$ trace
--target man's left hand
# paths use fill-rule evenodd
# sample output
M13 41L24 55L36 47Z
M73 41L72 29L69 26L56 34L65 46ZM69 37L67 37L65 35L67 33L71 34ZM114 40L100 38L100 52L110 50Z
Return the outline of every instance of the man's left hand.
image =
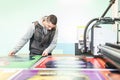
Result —
M48 52L45 50L44 52L43 50L42 56L48 56Z

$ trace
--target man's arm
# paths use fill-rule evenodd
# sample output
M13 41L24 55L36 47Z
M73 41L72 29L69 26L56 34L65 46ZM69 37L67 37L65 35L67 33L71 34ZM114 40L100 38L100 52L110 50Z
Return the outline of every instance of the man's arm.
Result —
M56 28L55 34L51 43L48 47L44 50L42 55L44 56L45 54L45 56L49 54L47 53L51 53L54 48L56 47L57 43L58 33L58 29Z
M13 49L9 54L9 55L13 55L19 51L25 44L29 41L33 34L35 29L34 25L31 25L27 32L25 34L21 39L16 45Z

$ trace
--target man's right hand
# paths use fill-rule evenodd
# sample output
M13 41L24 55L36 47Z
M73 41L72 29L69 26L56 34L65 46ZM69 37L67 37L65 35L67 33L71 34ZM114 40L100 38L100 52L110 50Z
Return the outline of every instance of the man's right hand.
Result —
M15 52L11 52L7 55L12 56L16 55L15 54Z

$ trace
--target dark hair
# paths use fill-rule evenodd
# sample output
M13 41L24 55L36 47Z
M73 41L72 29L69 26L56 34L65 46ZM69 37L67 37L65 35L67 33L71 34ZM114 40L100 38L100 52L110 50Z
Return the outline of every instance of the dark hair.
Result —
M56 25L57 23L57 17L54 15L52 14L47 17L48 21L49 21L53 24Z

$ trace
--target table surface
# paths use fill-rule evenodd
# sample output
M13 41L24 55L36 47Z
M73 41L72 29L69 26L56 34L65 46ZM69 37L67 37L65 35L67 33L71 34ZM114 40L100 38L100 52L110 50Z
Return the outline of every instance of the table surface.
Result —
M109 79L115 76L113 75L108 75L111 73L110 69L106 69L105 66L105 61L101 59L97 58L81 56L63 56L50 56L46 57L38 56L18 55L16 56L9 57L11 56L0 57L0 77L4 77L2 78L6 80L8 79L16 80L95 80L111 80ZM21 69L16 69L19 68ZM27 69L24 69L25 68Z

